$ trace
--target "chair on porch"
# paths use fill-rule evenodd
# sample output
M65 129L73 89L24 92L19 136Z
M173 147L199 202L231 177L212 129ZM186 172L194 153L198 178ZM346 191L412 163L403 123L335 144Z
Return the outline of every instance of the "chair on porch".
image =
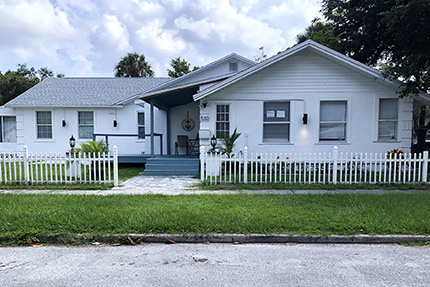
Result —
M177 140L175 144L175 154L178 155L179 155L179 149L185 148L185 155L188 155L188 136L186 135L178 135L177 138Z

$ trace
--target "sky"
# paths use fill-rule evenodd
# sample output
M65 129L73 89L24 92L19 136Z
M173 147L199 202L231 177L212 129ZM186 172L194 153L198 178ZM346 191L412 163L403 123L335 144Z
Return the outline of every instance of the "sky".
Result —
M129 52L143 53L157 76L167 76L170 60L177 57L185 59L193 66L201 66L234 52L251 59L260 54L259 47L264 47L264 53L270 56L294 44L296 35L304 31L314 17L321 17L319 0L154 0L150 1L138 0L0 0L0 71L16 70L18 64L27 63L27 67L48 67L56 73L63 73L67 77L113 77L116 63Z

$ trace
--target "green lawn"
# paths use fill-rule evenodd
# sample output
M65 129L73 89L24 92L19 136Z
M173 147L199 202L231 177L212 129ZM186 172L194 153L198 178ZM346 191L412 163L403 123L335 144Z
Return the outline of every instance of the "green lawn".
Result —
M184 195L174 196L152 195L118 195L106 196L84 195L54 195L0 194L0 244L23 244L31 237L36 239L48 235L70 235L85 234L93 238L103 234L156 233L206 234L211 233L238 233L327 235L332 234L344 235L365 234L430 234L430 193L419 193L417 194L387 194L383 195L365 194L282 195L252 195L246 194L224 195Z
M62 183L54 184L42 183L38 183L30 185L20 184L14 184L7 183L5 184L0 184L0 189L20 189L43 190L96 190L104 190L112 188L114 184L100 184L68 183ZM119 184L128 179L138 175L144 168L128 167L126 168L119 168L118 172L118 176Z

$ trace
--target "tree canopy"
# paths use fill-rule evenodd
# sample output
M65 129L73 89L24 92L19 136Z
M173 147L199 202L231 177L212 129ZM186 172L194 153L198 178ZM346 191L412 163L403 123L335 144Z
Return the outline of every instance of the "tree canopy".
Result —
M311 23L306 29L304 33L299 34L296 36L297 44L304 42L309 39L342 53L344 52L340 43L339 38L335 34L334 30L331 24L322 22L320 18L314 18Z
M36 71L34 67L27 68L27 64L18 64L16 72L9 70L3 74L0 71L0 105L3 105L37 84L39 81L44 79L48 77L53 77L54 73L48 67L43 67ZM64 77L64 74L58 74L57 77ZM40 77L39 79L38 74Z
M190 68L191 64L186 61L185 59L180 59L182 58L178 57L171 60L170 65L172 68L172 70L170 69L167 70L169 78L170 77L174 77L174 78L182 76L192 71L199 69L199 67L198 66L194 66L192 70Z
M152 77L156 74L152 69L150 64L146 60L144 54L140 55L136 53L129 53L121 59L116 65L114 69L115 71L115 77Z
M430 54L427 50L430 46L430 8L428 0L373 0L363 1L351 0L347 1L331 0L322 0L322 10L326 19L333 29L335 34L340 40L340 44L345 53L355 59L364 63L375 66L381 62L386 64L386 70L392 77L402 79L402 95L415 94L422 92L428 92L430 88Z

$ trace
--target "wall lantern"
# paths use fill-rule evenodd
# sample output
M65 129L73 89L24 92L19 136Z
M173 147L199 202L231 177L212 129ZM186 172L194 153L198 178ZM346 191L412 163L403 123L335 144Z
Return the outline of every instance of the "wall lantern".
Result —
M65 127L66 126L66 122L63 118L62 123L62 127Z
M74 137L72 136L74 135L72 135L69 140L69 143L72 153L75 146L76 142L76 141Z
M215 135L213 135L210 141L210 143L212 147L212 151L215 151L215 147L217 143L217 139L216 139Z
M302 120L303 121L303 125L307 125L308 121L308 114L306 113L304 113Z
M117 127L118 124L116 119L114 120L113 121L113 127Z

